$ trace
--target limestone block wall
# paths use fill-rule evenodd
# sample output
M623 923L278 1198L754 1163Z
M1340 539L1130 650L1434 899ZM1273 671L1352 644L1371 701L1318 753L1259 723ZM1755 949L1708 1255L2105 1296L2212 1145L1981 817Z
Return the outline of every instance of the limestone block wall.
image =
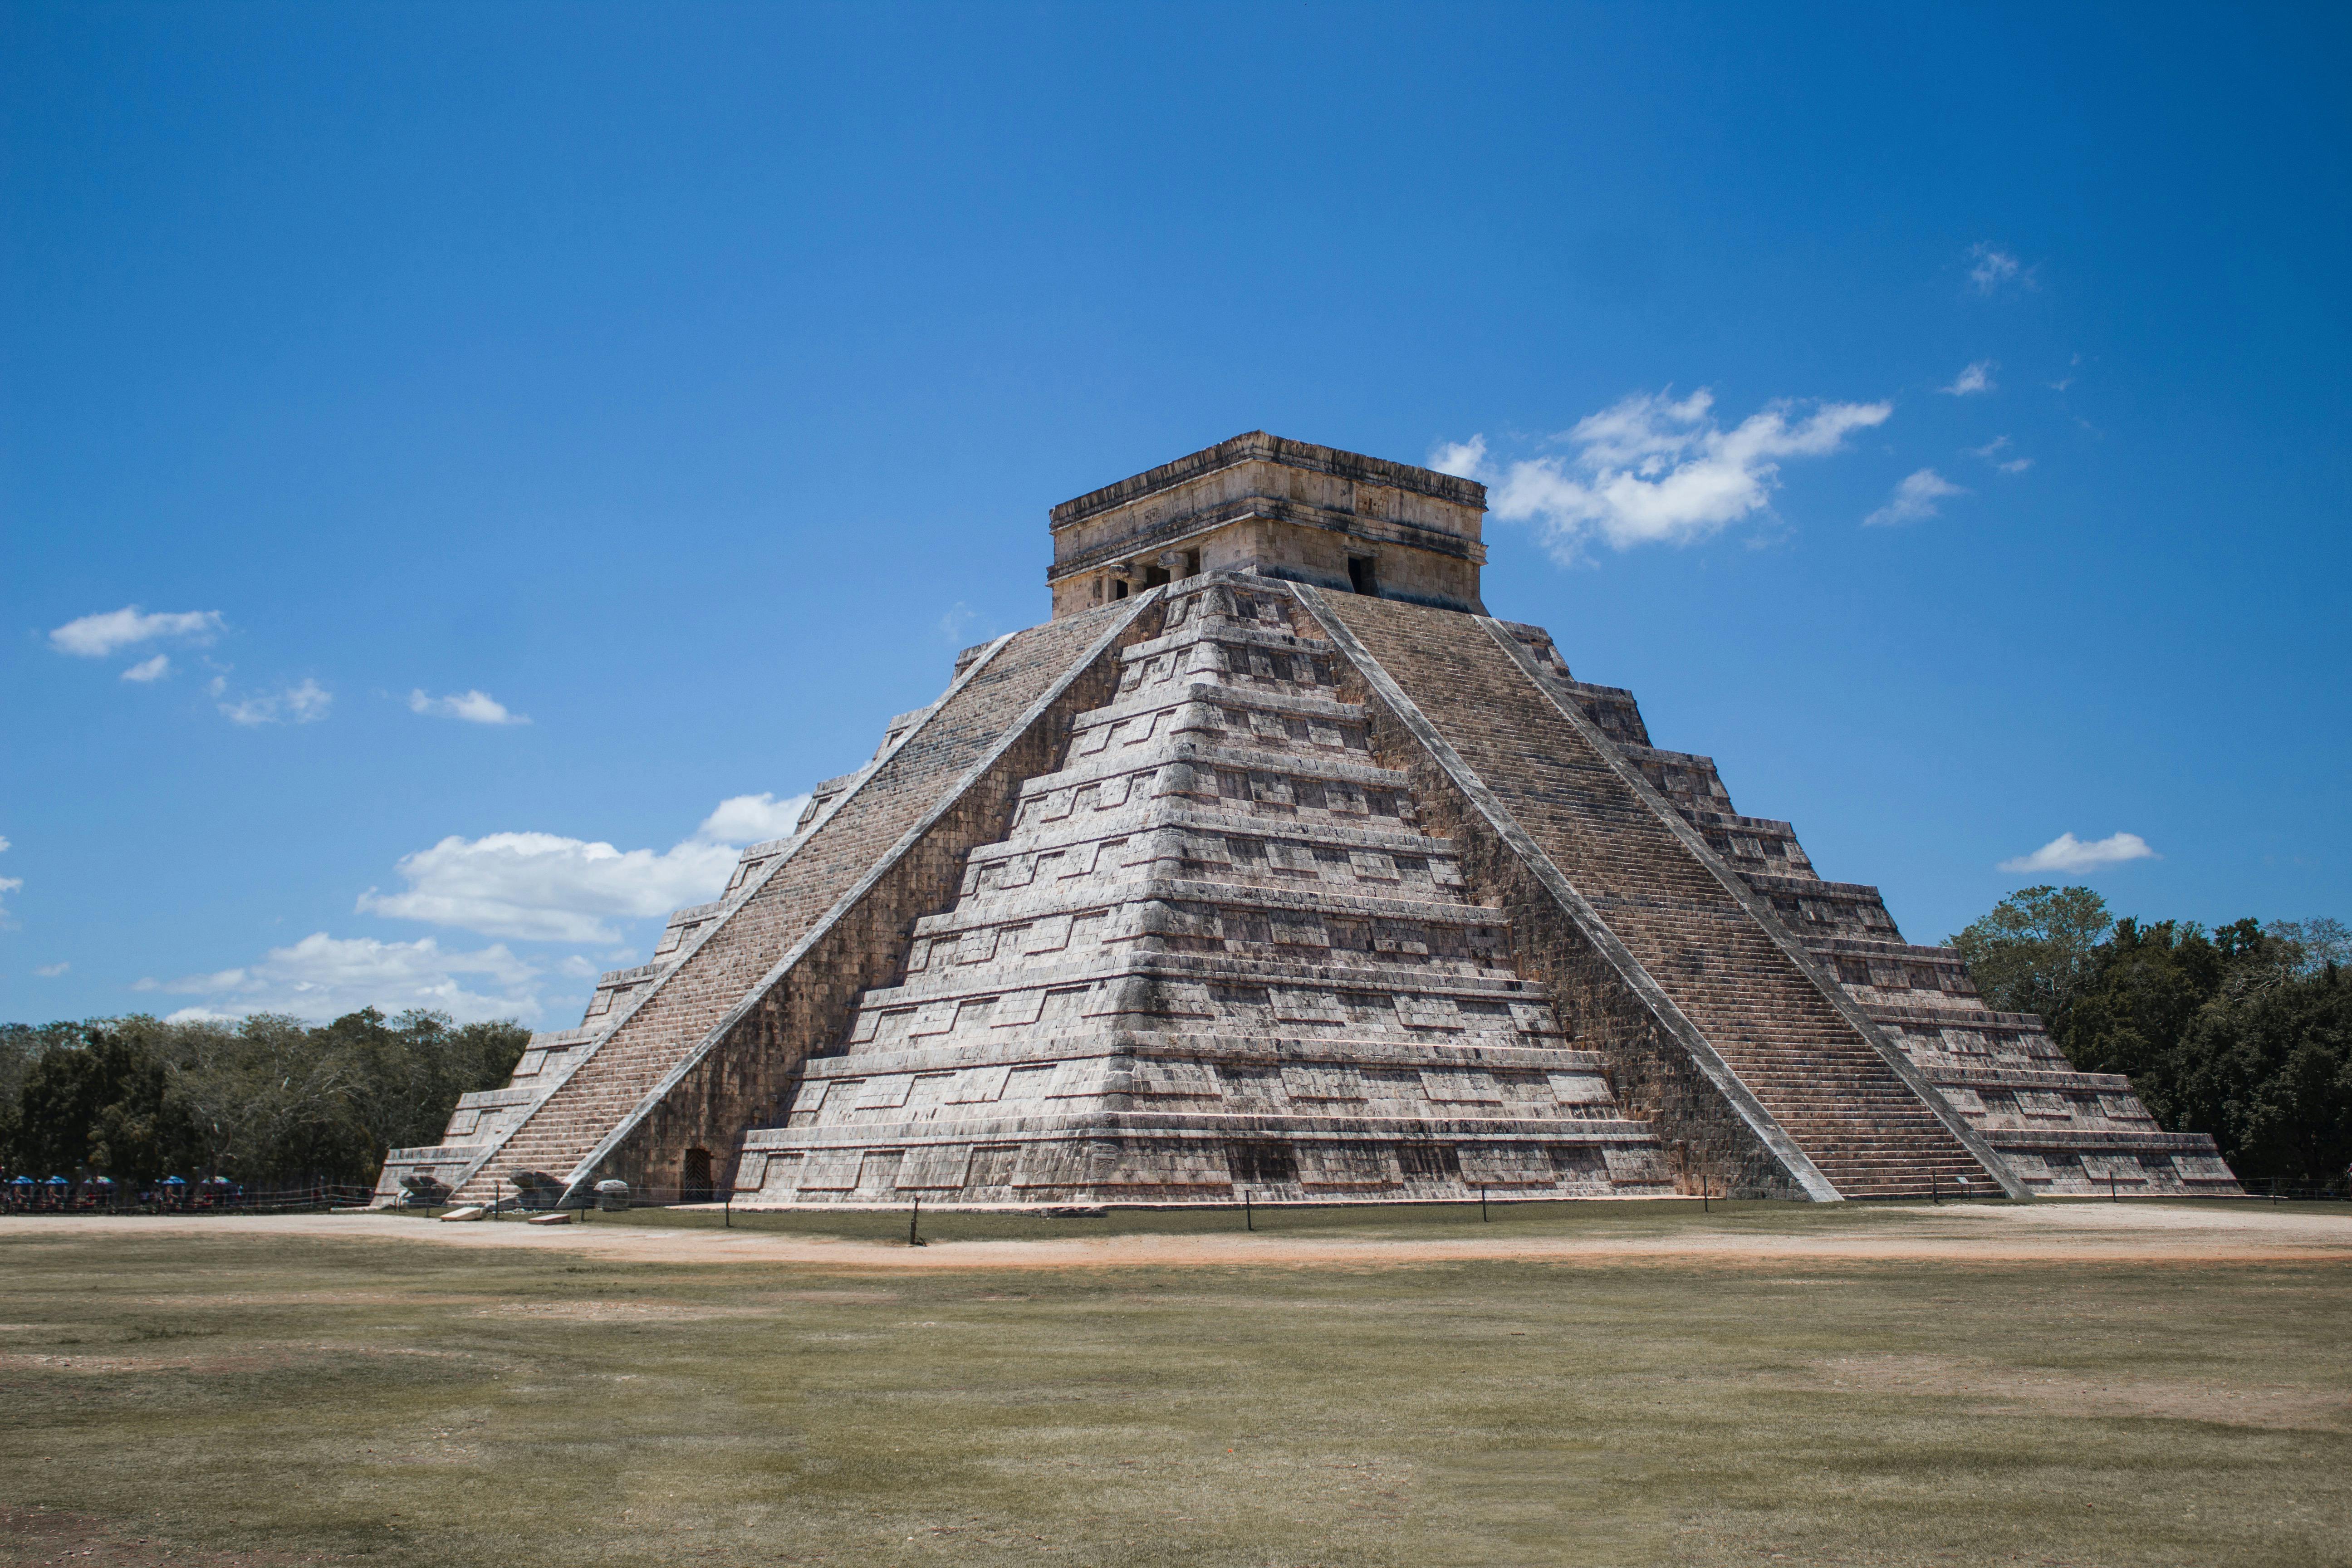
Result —
M1555 1194L1660 1193L1666 1178L1654 1139L1616 1112L1599 1058L1563 1041L1548 997L1517 973L1507 922L1465 899L1453 847L1420 830L1409 779L1368 755L1362 707L1333 697L1341 667L1324 640L1300 636L1283 589L1213 576L1171 586L1163 631L1124 650L1118 692L1076 721L1059 767L1024 782L1007 836L972 852L950 907L917 922L901 979L866 993L838 1050L804 1064L783 1125L751 1133L738 1172L739 1201L772 1204L955 1203L1232 1202L1244 1187L1265 1202L1363 1196L1466 1198L1481 1188Z
M1190 564L1172 575L1233 570L1349 590L1351 556L1372 560L1381 595L1463 609L1477 609L1484 489L1478 483L1420 468L1254 432L1057 506L1051 516L1056 552L1048 574L1056 616L1110 603L1121 585L1143 586L1150 568L1190 553Z
M461 1189L470 1197L488 1192L493 1176L527 1169L563 1179L612 1154L640 1181L674 1187L686 1177L686 1152L646 1143L645 1124L667 1085L738 1026L756 1029L761 1017L789 1030L793 1005L771 993L780 976L769 973L833 912L833 906L908 847L897 841L955 803L960 779L1012 742L1006 732L1047 692L1075 676L1094 644L1115 636L1146 608L1141 602L1003 639L966 662L942 702L894 721L875 760L840 782L793 837L747 848L730 887L716 906L680 912L678 941L641 975L619 971L598 988L616 993L591 1041L572 1058L523 1121L480 1152ZM887 960L889 931L867 932ZM731 1131L715 1146L719 1162L734 1142ZM698 1082L709 1097L712 1080L708 1070Z
M1402 719L1357 676L1348 689L1365 700L1372 751L1407 773L1428 830L1454 845L1468 895L1506 918L1514 935L1515 969L1524 979L1551 994L1566 1041L1591 1055L1622 1115L1650 1127L1661 1144L1663 1166L1676 1191L1754 1197L1813 1198L1786 1158L1709 1077L1627 974L1621 957L1598 945Z
M1843 988L2032 1190L2047 1194L2231 1194L2241 1190L2209 1135L2164 1132L2119 1076L2074 1072L2036 1016L1987 1011L1956 949L1907 943L1875 887L1821 879L1790 823L1737 815L1712 758L1659 751L1648 746L1646 725L1634 714L1618 718L1618 730L1643 738L1619 749L1771 908L1782 924L1834 973Z
M1765 1112L1765 1142L1782 1135L1839 1194L1866 1196L1920 1194L1962 1181L2003 1185L1999 1156L1927 1086L1899 1049L1876 1038L1832 981L1759 910L1733 873L1718 867L1667 801L1651 794L1559 664L1500 623L1357 596L1301 592L1322 621L1345 629L1349 655L1417 709L1433 737L1528 841L1520 857L1562 879L1559 899L1626 955L1622 971L1709 1074L1727 1068L1736 1104L1743 1093ZM1625 708L1621 693L1602 706Z
M915 820L887 815L827 846L826 857L802 872L825 884L847 881L840 904L791 949L698 1048L648 1090L639 1106L570 1173L575 1185L609 1176L659 1187L683 1183L692 1152L700 1151L720 1192L733 1183L733 1158L748 1128L780 1119L792 1083L804 1058L840 1038L856 996L903 967L908 936L919 918L952 897L971 847L1003 832L1019 781L1049 763L1076 713L1100 701L1116 678L1116 650L1123 641L1143 635L1157 617L1156 602L1141 599L1114 614L1032 629L998 655L993 685L957 710L954 728L911 730L891 759L908 776L897 800ZM895 825L905 837L895 845L884 835Z

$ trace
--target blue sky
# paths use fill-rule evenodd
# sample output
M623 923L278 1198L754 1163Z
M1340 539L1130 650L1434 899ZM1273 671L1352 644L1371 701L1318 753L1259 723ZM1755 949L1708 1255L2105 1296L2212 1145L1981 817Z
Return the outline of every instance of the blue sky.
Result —
M887 716L934 698L960 646L1044 619L1050 504L1249 428L1479 473L1496 486L1487 604L1551 629L1579 676L1635 689L1659 744L1713 754L1743 811L1793 819L1824 876L1878 884L1913 940L1937 940L2036 875L2000 868L2072 835L2066 863L2124 912L2192 918L2352 916L2347 793L2347 20L2341 7L1298 6L0 6L0 1018L419 1005L568 1026L595 970L644 956L665 908L711 895L740 842L790 818L793 795L869 753Z

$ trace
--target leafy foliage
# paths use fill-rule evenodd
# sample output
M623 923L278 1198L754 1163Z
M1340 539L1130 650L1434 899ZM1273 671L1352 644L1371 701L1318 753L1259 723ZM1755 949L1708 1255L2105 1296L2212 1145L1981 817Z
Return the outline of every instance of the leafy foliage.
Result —
M256 1016L238 1024L167 1023L145 1016L0 1029L0 1163L37 1175L85 1170L141 1182L166 1173L220 1173L246 1183L371 1182L387 1148L436 1142L461 1094L503 1084L528 1040L528 1031L511 1021L456 1026L443 1015L413 1010L391 1020L368 1008L316 1027L287 1016Z
M2058 888L2043 885L2019 890L1948 942L1959 949L1989 1008L2053 1017L2082 987L2096 966L2099 943L2113 923L2102 898L2083 887Z
M2036 887L2016 892L1955 938L1989 1006L2042 1015L2068 1061L2081 1070L2126 1074L2152 1115L2167 1129L2209 1132L2241 1178L2319 1184L2342 1177L2352 1156L2352 982L2345 979L2352 933L2334 919L2273 922L2241 920L2210 931L2193 921L2108 921L2103 900L2087 889Z

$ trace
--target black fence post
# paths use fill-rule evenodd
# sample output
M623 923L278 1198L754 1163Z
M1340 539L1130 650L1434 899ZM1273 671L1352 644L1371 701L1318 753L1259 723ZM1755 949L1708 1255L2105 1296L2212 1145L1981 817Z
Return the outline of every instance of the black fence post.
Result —
M1245 1187L1244 1188L1245 1220L1245 1228L1254 1233L1254 1212L1251 1202L1251 1190Z

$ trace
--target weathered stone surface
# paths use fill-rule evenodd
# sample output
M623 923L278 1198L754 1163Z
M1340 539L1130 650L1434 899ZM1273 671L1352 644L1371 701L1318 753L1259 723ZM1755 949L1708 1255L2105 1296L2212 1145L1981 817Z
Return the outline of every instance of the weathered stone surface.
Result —
M1443 474L1253 433L1055 509L1054 620L963 653L940 701L892 719L866 766L819 784L794 835L749 848L721 899L673 915L648 963L601 976L581 1028L534 1036L509 1086L464 1098L439 1145L392 1151L378 1191L532 1192L584 1205L600 1184L772 1205L1050 1205L1465 1198L1482 1190L1568 1196L1708 1191L1822 1199L1955 1192L2237 1192L2210 1138L2159 1131L2121 1079L2071 1071L2036 1018L1985 1011L1953 950L1906 944L1874 888L1822 880L1788 823L1738 814L1710 758L1657 748L1631 692L1575 680L1542 629L1486 619L1478 605L1480 486Z
M1711 758L1654 749L1629 692L1573 682L1538 628L1513 628L1559 667L1561 688L1619 742L1619 750L1831 975L1881 1035L1897 1047L2030 1192L2058 1194L2234 1194L2242 1191L2209 1134L2162 1132L2121 1076L2073 1071L2037 1016L1986 1011L1956 949L1906 943L1875 887L1821 880L1789 822L1738 815Z
M714 1184L743 1126L774 1114L783 1078L859 990L886 977L902 952L904 925L953 888L964 851L998 832L1012 785L1047 766L1068 715L1053 704L1055 692L1083 703L1086 679L1142 606L1138 603L1047 625L1003 639L969 665L940 703L888 733L880 752L791 839L751 847L718 912L641 978L624 971L627 994L609 1005L608 1020L521 1121L488 1146L459 1185L464 1195L478 1199L498 1170L548 1169L577 1187L610 1162L613 1175L671 1190L689 1184L689 1155L698 1149Z
M1513 656L1514 635L1496 622L1352 595L1318 595L1317 607L1343 624L1458 757L1570 884L1593 922L1615 937L1630 964L1620 973L1691 1056L1727 1069L1841 1196L1894 1196L1969 1181L2000 1186L2006 1173L1966 1135L1840 1007L1839 1002L1674 829L1669 805L1648 798L1627 776L1605 734L1581 717L1571 692L1547 692L1538 671ZM1803 1167L1783 1160L1801 1186ZM1755 1122L1769 1147L1772 1132Z
M1327 640L1299 635L1286 587L1251 577L1207 574L1164 588L1160 634L1126 648L1117 697L1076 720L1062 768L1023 784L1009 835L972 854L953 908L918 924L903 983L867 994L838 1052L806 1062L786 1126L749 1134L738 1198L768 1203L1048 1203L1260 1201L1665 1192L1668 1176L1654 1138L1617 1113L1601 1059L1565 1040L1546 993L1519 977L1507 920L1467 899L1452 845L1422 830L1411 782L1369 751L1363 708L1336 695L1346 668Z
M1258 433L1249 433L1053 508L1055 558L1048 574L1055 616L1076 614L1191 574L1230 570L1461 610L1478 610L1484 486L1427 469Z

